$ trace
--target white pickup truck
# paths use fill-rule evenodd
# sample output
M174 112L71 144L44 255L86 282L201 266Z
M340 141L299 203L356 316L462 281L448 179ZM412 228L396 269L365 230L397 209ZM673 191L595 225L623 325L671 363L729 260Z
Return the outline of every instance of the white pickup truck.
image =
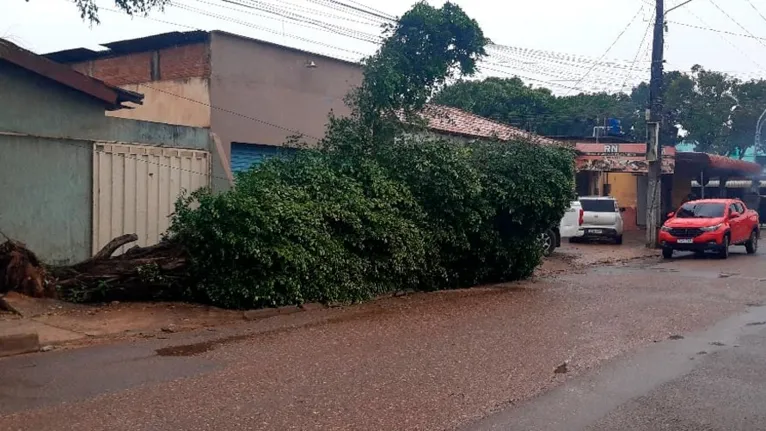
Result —
M551 255L555 249L561 245L561 239L581 236L585 233L580 229L583 223L584 212L580 201L572 201L568 209L560 222L559 226L550 229L541 234L541 244L543 248L543 252L545 256Z

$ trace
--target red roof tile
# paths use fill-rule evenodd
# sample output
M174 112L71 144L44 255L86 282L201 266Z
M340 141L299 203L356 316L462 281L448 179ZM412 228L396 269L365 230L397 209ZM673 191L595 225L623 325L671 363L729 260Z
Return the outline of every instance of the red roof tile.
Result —
M755 163L742 160L733 159L725 156L711 154L707 154L710 161L710 166L717 169L737 171L750 174L759 174L763 169L761 166Z
M563 146L573 147L573 145L543 137L512 126L491 120L487 118L472 114L457 108L441 105L429 104L423 110L421 114L427 121L427 127L432 131L478 138L497 138L505 141L517 139L523 139L544 145Z

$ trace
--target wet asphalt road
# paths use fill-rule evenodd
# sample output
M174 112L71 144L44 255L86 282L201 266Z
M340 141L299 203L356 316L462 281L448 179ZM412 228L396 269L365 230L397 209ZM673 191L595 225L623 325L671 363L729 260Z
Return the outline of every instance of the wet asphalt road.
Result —
M555 390L516 408L507 410L465 427L469 430L611 431L615 430L636 431L676 430L681 431L736 431L766 430L766 325L766 307L757 307L720 322L710 329L650 347L636 354L607 365L597 373L568 382Z
M452 429L545 430L766 429L761 411L766 399L766 379L759 377L766 364L766 307L766 255L747 256L740 252L727 260L683 258L669 262L652 259L619 266L594 268L534 282L493 288L396 298L359 306L276 318L211 332L170 334L166 340L143 340L0 359L0 430L311 430L429 430ZM567 375L552 372L564 360L569 366Z

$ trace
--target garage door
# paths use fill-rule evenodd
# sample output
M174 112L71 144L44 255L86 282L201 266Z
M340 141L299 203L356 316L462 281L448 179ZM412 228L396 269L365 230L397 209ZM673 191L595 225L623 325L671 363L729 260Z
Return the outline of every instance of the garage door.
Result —
M231 166L232 172L241 172L249 169L262 163L269 158L283 156L293 154L296 150L292 148L279 147L266 145L241 143L231 143Z

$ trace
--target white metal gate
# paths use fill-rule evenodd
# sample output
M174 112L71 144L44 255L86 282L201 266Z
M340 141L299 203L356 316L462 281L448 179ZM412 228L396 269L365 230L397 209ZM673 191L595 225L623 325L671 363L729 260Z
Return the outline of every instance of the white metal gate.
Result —
M180 149L127 144L105 143L96 142L94 146L93 161L93 234L92 249L94 254L116 236L134 232L138 237L137 245L144 246L156 244L169 226L169 216L173 211L173 205L183 190L193 191L210 185L211 160L210 153L202 150Z

